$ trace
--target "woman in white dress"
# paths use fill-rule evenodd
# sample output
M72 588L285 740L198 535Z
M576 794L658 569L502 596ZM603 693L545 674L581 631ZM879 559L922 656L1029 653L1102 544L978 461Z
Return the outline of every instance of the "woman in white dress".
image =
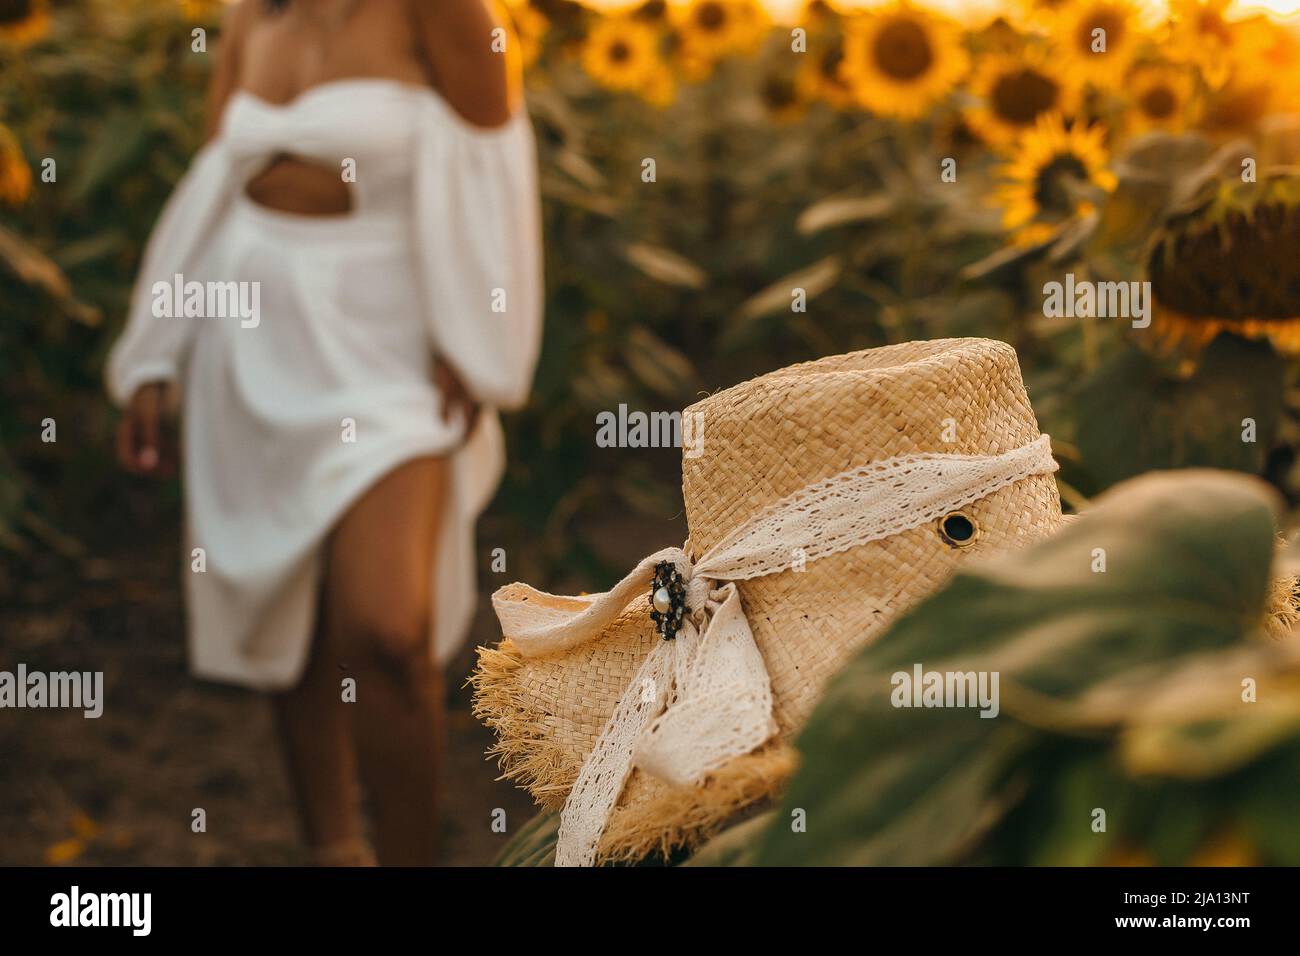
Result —
M125 330L108 359L108 391L125 410L118 433L118 457L133 473L166 474L172 465L161 419L172 394L181 402L190 660L196 675L269 690L306 836L321 863L354 864L370 858L358 811L358 771L373 811L375 851L383 864L429 864L436 860L435 784L442 719L440 666L465 638L475 594L473 524L499 481L504 456L496 411L525 401L541 341L541 259L534 143L520 100L510 41L482 0L244 0L228 11L212 78L210 137L167 203L147 247Z

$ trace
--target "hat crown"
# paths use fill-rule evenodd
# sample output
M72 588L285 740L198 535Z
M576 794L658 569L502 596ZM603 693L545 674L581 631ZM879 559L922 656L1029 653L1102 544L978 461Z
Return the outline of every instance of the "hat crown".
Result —
M959 338L890 345L802 363L764 375L710 396L685 410L696 423L694 445L683 457L683 493L693 552L701 555L759 510L807 486L852 468L898 456L931 453L996 456L1027 444L1041 434L1021 377L1015 350L1006 343L981 338Z

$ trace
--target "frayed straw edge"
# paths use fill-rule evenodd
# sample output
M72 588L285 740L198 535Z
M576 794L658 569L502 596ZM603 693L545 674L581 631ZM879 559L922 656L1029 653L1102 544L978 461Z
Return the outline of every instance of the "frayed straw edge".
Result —
M601 863L635 862L654 855L666 857L679 848L694 849L716 834L742 810L753 810L756 804L776 795L798 766L797 751L785 742L774 741L753 753L735 759L710 776L702 786L689 788L664 785L651 797L614 810L599 847L598 858Z
M665 857L680 847L694 848L716 834L735 814L776 793L797 768L797 752L787 744L775 740L751 754L733 760L698 787L682 788L660 784L649 797L615 809L598 849L598 858L601 863L635 862L657 854ZM574 755L552 743L545 729L548 714L525 700L515 677L523 658L507 638L497 648L477 647L478 665L468 681L473 688L473 714L497 735L497 742L486 754L496 758L502 777L521 786L546 810L560 810L580 769Z
M514 675L523 659L507 638L496 648L478 646L478 665L466 683L474 688L472 714L496 734L496 743L486 751L486 758L495 758L502 773L498 779L511 781L527 790L538 805L550 811L561 808L580 768L572 754L553 743L545 728L548 714L526 702Z
M1275 640L1290 636L1300 623L1300 579L1292 577L1279 577L1272 580L1268 596L1263 626L1266 635Z

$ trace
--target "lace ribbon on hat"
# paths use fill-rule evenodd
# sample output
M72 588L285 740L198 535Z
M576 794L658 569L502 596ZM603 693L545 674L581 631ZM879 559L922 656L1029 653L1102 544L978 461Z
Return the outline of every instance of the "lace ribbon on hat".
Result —
M524 586L498 590L492 601L504 633L525 657L539 657L566 651L599 637L636 597L648 594L656 566L669 561L685 582L685 615L674 639L657 639L623 694L584 763L561 812L556 865L594 865L601 837L634 767L677 786L698 785L730 760L754 750L776 734L770 680L743 610L735 582L777 573L924 525L1028 477L1058 470L1045 434L1029 444L997 456L926 454L897 457L856 467L803 488L754 515L694 562L680 548L667 548L648 557L610 591L561 600L568 607L542 606L552 596Z

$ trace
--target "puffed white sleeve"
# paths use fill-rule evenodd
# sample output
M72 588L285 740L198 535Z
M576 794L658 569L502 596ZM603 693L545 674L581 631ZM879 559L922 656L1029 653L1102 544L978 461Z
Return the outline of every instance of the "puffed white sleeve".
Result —
M487 406L509 410L524 405L530 390L542 338L543 289L541 223L534 134L525 110L520 108L503 126L487 129L472 126L437 97L429 97L418 124L414 203L415 246L428 326L435 353L453 368L473 397Z
M115 404L125 405L138 386L153 381L180 382L199 319L165 315L166 309L155 310L155 284L166 283L170 289L177 275L190 276L231 199L232 184L231 163L219 140L202 147L168 199L149 238L132 292L126 325L109 353L105 374L108 393Z

